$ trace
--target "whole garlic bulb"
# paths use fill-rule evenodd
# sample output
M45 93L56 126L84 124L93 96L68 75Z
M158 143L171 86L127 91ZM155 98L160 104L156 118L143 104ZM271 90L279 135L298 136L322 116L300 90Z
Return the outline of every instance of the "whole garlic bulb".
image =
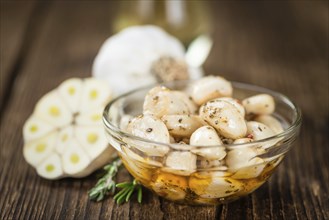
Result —
M143 26L134 26L127 28L107 39L102 46L94 61L92 71L92 75L97 78L107 81L116 94L120 94L139 87L152 84L158 81L168 81L178 79L195 79L201 77L203 71L198 68L188 66L185 60L185 51L184 47L180 41L167 33L162 29L156 26L148 25ZM167 70L169 66L174 69L165 76L163 75Z

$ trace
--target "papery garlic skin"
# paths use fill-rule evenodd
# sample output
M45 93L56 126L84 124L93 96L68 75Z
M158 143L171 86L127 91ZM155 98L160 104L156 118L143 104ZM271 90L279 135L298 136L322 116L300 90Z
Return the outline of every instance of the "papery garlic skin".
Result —
M151 73L152 65L158 60L164 57L170 57L181 62L185 62L185 50L183 44L176 38L170 35L160 28L156 26L148 25L143 26L134 26L127 28L107 39L101 47L94 61L92 69L92 75L96 78L104 80L111 86L116 94L120 94L140 87L152 84L157 82L156 77ZM189 79L195 79L201 77L203 74L201 69L188 66Z

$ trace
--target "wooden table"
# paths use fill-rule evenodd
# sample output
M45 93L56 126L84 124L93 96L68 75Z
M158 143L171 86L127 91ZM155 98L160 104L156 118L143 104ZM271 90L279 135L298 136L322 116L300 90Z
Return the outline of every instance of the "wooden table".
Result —
M64 80L72 76L85 77L90 76L93 59L104 40L112 34L111 25L117 8L115 2L99 1L42 2L26 1L1 1L1 139L0 170L0 219L203 219L329 219L329 166L328 126L329 122L328 109L328 1L262 1L236 2L222 1L209 3L213 11L215 45L204 67L208 74L221 74L229 79L260 85L283 93L290 97L301 107L303 114L303 124L300 135L295 145L270 180L254 193L231 204L213 207L193 207L175 204L144 191L144 200L141 205L134 200L120 206L115 204L111 198L99 203L88 201L87 192L96 182L96 174L82 179L66 179L55 181L48 181L37 176L35 170L25 162L22 153L23 140L21 132L23 123L31 113L37 100ZM127 172L123 170L119 176L119 181L129 179Z

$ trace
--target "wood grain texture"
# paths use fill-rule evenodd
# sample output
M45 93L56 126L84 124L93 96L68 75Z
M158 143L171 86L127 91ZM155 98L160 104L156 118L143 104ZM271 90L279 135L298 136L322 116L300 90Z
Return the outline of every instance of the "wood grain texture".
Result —
M34 105L41 96L58 85L62 81L72 76L83 77L90 76L92 62L99 48L105 39L112 34L111 26L116 10L115 2L99 1L67 2L63 1L51 2L38 2L32 6L21 6L22 2L13 2L9 12L5 3L1 2L1 50L10 51L1 55L1 97L8 94L8 101L2 107L0 149L0 219L261 219L329 219L329 163L327 158L329 154L329 106L328 25L328 1L244 1L234 2L226 1L210 2L213 14L214 34L215 44L205 65L207 74L221 74L229 79L260 85L283 93L290 97L301 107L303 114L303 124L300 135L295 145L270 180L254 193L235 202L223 206L195 207L176 204L157 197L145 189L143 204L138 204L135 200L120 206L116 205L111 198L99 203L88 201L87 191L96 183L97 173L82 179L67 179L55 181L47 181L37 176L33 168L27 165L23 158L21 128L28 116L32 113ZM119 181L127 180L131 177L123 168L119 175ZM18 59L20 66L12 67ZM12 14L17 14L17 18L12 21ZM32 32L26 30L27 26L32 27ZM15 68L15 76L10 76Z
M33 22L30 18L33 11L36 5L34 1L22 2L11 2L7 1L5 2L1 2L0 15L1 13L0 26L0 43L1 47L0 54L1 63L0 68L1 75L0 76L0 113L4 110L3 108L6 104L6 97L10 93L11 89L14 79L17 74L19 70L18 69L23 60L24 55L28 48L28 43L26 38L28 33L28 29L31 28Z

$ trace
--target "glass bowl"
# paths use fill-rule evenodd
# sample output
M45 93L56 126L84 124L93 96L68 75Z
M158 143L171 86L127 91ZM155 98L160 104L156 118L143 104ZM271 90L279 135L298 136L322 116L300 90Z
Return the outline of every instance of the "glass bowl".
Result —
M234 92L233 97L241 100L247 97L261 93L266 93L272 95L276 104L275 111L272 115L282 124L284 132L262 140L240 144L224 144L226 155L233 154L243 157L249 151L258 152L239 166L231 168L226 163L226 157L221 160L209 160L200 156L193 156L196 149L211 149L219 146L198 146L175 144L167 144L155 142L132 135L119 128L121 123L125 123L131 116L142 115L143 101L146 94L154 85L135 90L120 96L110 102L105 108L103 118L109 143L117 150L126 168L134 178L144 186L160 196L172 201L184 204L197 205L214 205L226 203L235 200L252 192L262 185L273 173L291 147L297 136L301 125L301 113L298 107L288 98L281 94L262 87L236 82L232 82ZM191 160L195 168L194 170L184 170L184 168L172 168L166 166L167 155L174 152L184 153L176 155L192 155ZM184 90L191 81L176 81L162 84L170 89L179 90ZM151 147L160 151L165 149L166 154L159 156L152 156L144 151L145 147Z

